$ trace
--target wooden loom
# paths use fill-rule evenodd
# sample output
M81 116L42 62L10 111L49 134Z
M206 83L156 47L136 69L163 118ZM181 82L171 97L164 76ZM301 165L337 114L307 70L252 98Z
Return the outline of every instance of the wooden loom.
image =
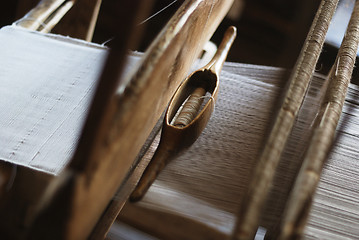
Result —
M122 26L113 26L115 34L115 42L101 76L83 131L73 158L65 169L57 176L39 172L19 166L12 188L8 191L2 190L1 207L1 228L7 238L36 238L83 239L90 236L95 239L103 237L125 202L145 166L141 164L135 171L133 165L136 157L180 82L184 79L195 59L199 54L204 44L211 36L232 4L232 0L194 1L185 2L144 55L136 72L127 82L122 79L119 84L124 89L121 93L115 92L127 49L137 36L131 30L139 14L143 16L144 2L150 6L150 1L135 1L119 3L117 9L122 22L133 23ZM263 183L271 183L274 172L268 174L267 165L276 166L282 151L279 142L285 143L286 136L290 131L303 99L324 41L324 37L338 1L323 1L292 77L283 112L279 112L279 120L288 124L274 123L280 126L287 126L287 131L282 128L276 133L277 126L268 141L272 141L265 150L255 173L260 177L254 178L247 199L243 204L244 211L239 216L238 226L233 237L240 239L252 239L258 226L259 216L269 186L257 187ZM26 17L18 22L18 25L37 30L47 31L47 27L34 23L33 18L37 17L38 11L45 4L47 9L55 9L61 16L70 4L81 5L81 1L44 1ZM346 78L346 85L350 74L342 72L348 61L353 65L354 43L348 44L344 39L343 46L331 76L333 86L342 89L334 83L336 78ZM294 214L294 227L284 225L277 237L288 239L302 234L305 214L299 217ZM93 10L88 14L90 33L82 34L84 38L89 39L100 1L91 1ZM328 106L323 109L324 117L332 105L342 105L344 100L331 99L332 94L328 93ZM350 34L358 26L355 17L349 30L348 41L357 41L358 37ZM13 165L8 163L2 163L3 175L11 177ZM39 21L52 23L57 21L57 15L52 12ZM316 185L322 164L318 163L319 169L315 171L313 183ZM209 236L199 230L203 238L213 236L219 238L224 237L211 232ZM327 155L329 142L320 153ZM292 96L299 88L301 93L296 97ZM302 196L311 198L313 187L308 194ZM119 197L111 201L117 190ZM336 126L333 120L329 120L329 125ZM160 95L152 94L162 88ZM348 45L351 52L344 52ZM289 216L288 224L293 224ZM341 110L333 109L337 114ZM327 131L318 129L319 133ZM126 40L122 36L130 36ZM299 179L307 177L299 175ZM268 161L268 155L273 158Z

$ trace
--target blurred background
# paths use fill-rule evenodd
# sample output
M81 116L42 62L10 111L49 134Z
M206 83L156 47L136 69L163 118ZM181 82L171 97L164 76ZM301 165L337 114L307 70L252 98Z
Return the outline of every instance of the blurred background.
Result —
M291 67L294 63L300 50L320 1L320 0L236 0L231 10L213 37L212 41L218 44L226 28L230 25L235 25L238 29L238 37L228 58L229 61L284 67ZM0 26L8 25L20 18L36 5L39 0L14 0L10 1L5 1L0 11ZM185 0L178 0L159 14L146 22L146 29L140 51L144 51L148 45L173 14ZM93 41L101 43L111 38L110 34L107 30L107 22L117 18L111 15L111 6L116 0L103 0L97 25ZM156 0L152 12L154 13L171 4L174 0Z
M236 0L235 1L230 11L215 33L211 40L218 45L224 33L228 26L233 25L238 28L238 36L228 56L228 61L291 68L293 67L298 56L320 2L319 0ZM326 74L329 70L334 61L341 38L346 27L346 23L341 23L341 18L349 18L351 9L355 0L341 0L337 11L341 8L340 14L336 14L336 20L337 24L331 28L328 34L327 40L317 67L318 72ZM180 7L184 0L155 0L152 10L152 15L166 7L166 9L144 23L145 28L142 41L140 45L139 51L144 51L178 8ZM39 2L39 0L13 0L11 1L5 1L0 11L0 25L1 27L12 23L23 16ZM117 0L102 0L102 3L98 20L95 30L93 41L97 43L102 43L112 38L109 27L109 22L117 18L111 10L113 5ZM357 76L357 70L355 70L355 76Z

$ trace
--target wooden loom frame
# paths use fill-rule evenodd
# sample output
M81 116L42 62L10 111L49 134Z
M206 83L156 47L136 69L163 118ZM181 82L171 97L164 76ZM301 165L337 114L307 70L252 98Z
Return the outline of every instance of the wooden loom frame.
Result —
M62 238L75 239L87 237L97 222L93 219L98 219L117 188L126 178L132 162L169 99L200 50L205 41L210 37L232 3L230 0L196 1L187 1L177 13L145 55L142 65L131 79L131 84L127 86L121 95L113 97L119 71L116 67L123 64L123 57L127 44L119 40L113 49L106 67L86 125L77 151L69 166L58 178L52 179L45 175L31 180L32 183L39 183L43 186L39 191L37 200L41 199L45 203L35 215L29 217L35 219L30 236L44 236L58 233L57 237ZM8 218L19 203L13 201L20 193L14 190L1 203L0 208ZM109 208L104 218L112 219L120 209L126 199L130 189L124 186L120 202ZM253 234L252 230L246 230L244 226L234 238L246 239ZM161 92L161 98L148 101L153 96L152 92L159 86L164 90L168 85L170 90ZM24 175L23 179L18 178L16 184L20 186L30 179L28 170L22 170ZM102 236L104 227L99 227L92 236ZM47 224L46 219L55 216L58 221L54 224ZM323 5L335 5L337 1L322 0ZM138 2L129 3L128 9L136 9ZM165 80L149 82L149 79L159 79L159 76L167 76ZM82 214L89 209L94 217L90 218ZM289 234L300 234L302 224L293 232ZM96 205L86 202L87 198L96 200ZM111 175L111 185L103 176ZM65 206L66 211L58 212L59 206ZM143 111L149 113L149 117L144 120ZM97 195L101 186L106 186L101 194ZM45 223L48 227L45 233L41 228ZM124 27L123 31L128 34L131 29ZM134 132L140 133L141 137L136 139ZM139 127L136 119L140 119L143 124ZM120 161L116 160L119 155L124 156ZM102 111L101 106L107 106L106 111ZM90 151L86 150L92 146L96 150ZM46 187L46 195L41 194ZM154 112L152 106L158 106ZM203 30L203 25L210 27ZM336 64L343 64L338 59ZM96 132L89 131L95 127ZM116 36L121 35L119 29ZM308 38L308 42L316 40ZM114 80L108 83L106 79ZM249 223L248 219L242 222ZM182 20L187 23L182 25ZM121 169L119 172L113 169Z
M136 74L128 80L130 84L126 86L122 94L114 94L124 61L124 57L128 47L137 37L132 29L138 16L143 15L151 1L120 1L115 8L120 17L119 21L127 23L121 26L113 26L115 38L114 46L111 50L104 69L76 152L68 167L58 176L54 178L42 173L34 175L30 170L20 167L12 189L0 198L1 234L7 238L66 239L84 239L90 236L91 232L120 185L124 183L134 160L144 142L179 84L185 77L194 60L199 54L204 44L211 36L231 6L233 0L187 0L173 17L147 51ZM120 210L128 196L125 193L110 214L103 215L104 223L91 234L93 238L103 237L110 224L114 219L115 213ZM89 1L92 5L94 14L98 9L98 0ZM3 170L5 175L14 167L4 163ZM31 195L23 189L36 186ZM54 2L50 0L41 2L38 8L41 4ZM162 88L161 94L153 94ZM81 35L88 39L89 33ZM79 3L87 1L78 0Z

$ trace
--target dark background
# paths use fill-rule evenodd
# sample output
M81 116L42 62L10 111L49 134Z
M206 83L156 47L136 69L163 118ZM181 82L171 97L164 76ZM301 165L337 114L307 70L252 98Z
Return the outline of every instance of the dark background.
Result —
M232 9L228 17L226 17L214 35L212 41L218 44L228 26L235 25L238 29L238 36L230 52L227 60L237 62L291 68L293 67L320 2L320 0L238 0ZM35 6L38 0L13 0L4 2L0 10L0 26L9 25L21 17L33 7ZM153 18L146 23L144 37L140 46L139 51L144 51L149 44L173 14L185 0L179 0L164 11ZM107 27L109 21L116 21L116 18L110 10L113 3L119 0L103 0L93 40L93 41L101 44L112 37ZM326 46L322 54L318 67L323 73L327 72L335 58L336 49ZM172 2L172 0L156 0L152 12L153 14L163 8Z

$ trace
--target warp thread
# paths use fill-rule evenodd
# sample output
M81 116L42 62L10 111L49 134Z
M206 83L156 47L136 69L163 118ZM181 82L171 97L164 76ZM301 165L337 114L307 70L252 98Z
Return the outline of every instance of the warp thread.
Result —
M162 12L168 8L172 5L178 1L176 0L175 0L169 4L152 15L144 20L137 25L141 25L148 21Z

